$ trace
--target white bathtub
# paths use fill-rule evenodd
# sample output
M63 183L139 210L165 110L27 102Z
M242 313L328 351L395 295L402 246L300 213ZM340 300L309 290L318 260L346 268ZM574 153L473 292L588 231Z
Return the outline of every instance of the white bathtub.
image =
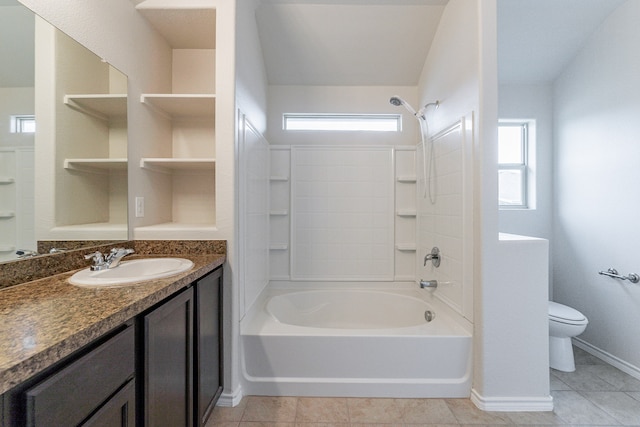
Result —
M442 310L436 310L422 298L427 291L409 289L397 291L363 290L270 290L241 323L244 393L258 395L397 397L469 397L471 384L471 335ZM435 319L427 323L424 315L427 310L435 313Z

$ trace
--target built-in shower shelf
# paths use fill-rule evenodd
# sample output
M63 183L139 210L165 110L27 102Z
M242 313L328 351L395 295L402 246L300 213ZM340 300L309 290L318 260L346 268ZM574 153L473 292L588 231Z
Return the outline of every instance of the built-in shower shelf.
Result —
M270 211L270 215L273 216L286 216L288 215L288 211L286 210L272 210L274 211Z
M276 182L278 181L285 182L289 180L289 177L287 176L272 176L268 179L270 179L270 181Z
M415 210L405 209L407 210L398 210L396 214L401 217L416 217L417 213L417 211Z
M15 179L10 177L6 177L0 176L0 185L4 185L11 184L15 183Z
M288 250L288 245L286 244L273 244L269 246L270 251L271 250L278 251L283 251Z
M13 211L0 211L0 219L10 219L14 217L15 217L15 212Z
M397 179L398 182L403 183L416 183L417 180L416 176L398 176Z
M415 252L417 249L416 244L408 243L404 243L406 244L398 244L397 243L396 248L398 251L409 252Z

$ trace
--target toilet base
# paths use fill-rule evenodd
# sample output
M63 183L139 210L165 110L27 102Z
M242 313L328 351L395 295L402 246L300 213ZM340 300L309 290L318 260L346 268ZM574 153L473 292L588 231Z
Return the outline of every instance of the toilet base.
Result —
M561 371L568 372L575 372L575 363L572 342L570 337L564 337L564 338L549 336L549 364L551 368Z

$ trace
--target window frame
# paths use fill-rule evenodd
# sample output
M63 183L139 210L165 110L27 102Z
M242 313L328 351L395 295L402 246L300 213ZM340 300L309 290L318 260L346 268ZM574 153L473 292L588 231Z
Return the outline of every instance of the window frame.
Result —
M402 114L378 114L356 113L284 113L282 117L282 127L284 131L291 132L402 132ZM391 128L387 129L377 129L355 128L351 129L341 128L337 128L329 129L320 127L316 128L294 129L290 128L289 123L297 120L304 120L321 122L335 120L339 121L343 120L346 122L351 121L355 122L358 121L365 123L369 120L374 121L387 120L395 125Z
M529 186L529 174L530 170L529 159L531 120L498 120L498 128L503 127L519 127L521 130L520 134L521 154L521 163L500 163L498 159L498 174L503 170L515 170L520 171L521 180L520 181L522 200L522 204L501 204L499 195L498 198L498 205L499 209L509 210L520 209L529 209L531 205ZM497 194L500 194L499 189ZM498 144L500 143L498 138Z
M11 133L21 133L25 134L27 133L31 134L36 132L36 128L35 115L28 115L25 114L21 115L10 115L10 125ZM33 130L26 130L26 123L33 124Z

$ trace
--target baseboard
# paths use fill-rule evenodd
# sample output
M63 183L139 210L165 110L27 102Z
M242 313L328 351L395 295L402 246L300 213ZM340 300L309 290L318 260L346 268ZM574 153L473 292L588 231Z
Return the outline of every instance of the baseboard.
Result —
M537 397L483 397L474 389L472 389L470 399L478 408L484 411L517 412L532 412L553 411L553 398L550 396L541 398Z
M640 368L629 363L615 356L588 343L581 339L576 337L577 338L573 338L573 344L590 354L619 369L635 378L640 380Z
M215 406L226 407L234 407L239 404L243 397L242 389L243 388L239 387L235 390L230 392L226 390L221 394Z

